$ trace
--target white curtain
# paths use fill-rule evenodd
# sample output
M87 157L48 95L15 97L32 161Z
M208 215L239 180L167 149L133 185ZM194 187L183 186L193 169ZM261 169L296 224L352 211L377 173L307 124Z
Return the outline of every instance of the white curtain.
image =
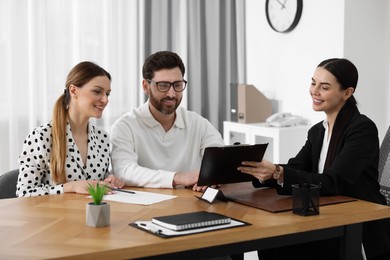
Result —
M145 56L155 51L165 49L177 52L183 59L190 75L201 75L196 67L190 65L198 58L197 66L201 68L200 64L210 62L212 56L203 61L198 54L189 51L189 46L193 47L196 39L191 37L189 28L198 31L203 29L199 24L199 18L204 19L206 27L213 25L213 12L207 13L207 18L203 17L205 10L225 10L224 19L219 18L218 23L225 21L230 22L229 28L237 26L237 38L241 39L231 45L238 47L233 51L236 64L233 72L229 67L226 73L236 75L234 81L244 82L244 60L243 37L244 33L243 12L244 0L113 0L0 0L0 78L2 82L2 93L0 97L0 174L19 167L17 160L21 150L23 141L29 132L35 127L50 121L53 106L57 98L63 91L67 74L72 67L81 61L87 60L95 62L110 72L112 77L110 102L101 119L97 120L97 124L109 131L114 120L124 113L144 102L145 98L141 85L142 76L141 69ZM215 107L209 106L216 97L208 97L207 108L200 107L205 102L192 102L188 107L208 117L218 127L225 118L218 118L217 114L226 113L226 107L217 104ZM202 80L202 87L189 83L189 87L194 89L198 87L220 90L209 91L219 96L221 85L228 87L229 79L220 81L214 78L212 82ZM214 63L212 67L207 66L210 79L215 75L221 76L219 65ZM202 41L215 42L214 37L225 37L204 32ZM185 91L185 99L182 105L187 106L187 93L195 95L202 92ZM240 21L232 27L231 16ZM224 47L224 55L229 55L231 50ZM224 44L224 39L219 39L217 44ZM228 58L219 62L230 62ZM200 4L203 8L194 8ZM214 74L213 70L220 72Z
M11 169L18 168L17 159L21 151L23 141L27 135L33 128L49 121L54 103L63 91L67 74L72 67L81 61L86 60L95 62L110 72L112 76L112 92L109 105L105 111L102 119L98 120L98 124L103 126L107 131L113 121L119 116L142 102L140 68L144 59L142 49L142 11L143 1L137 1L117 0L113 1L103 0L0 0L0 73L3 85L0 97L0 137L1 141L0 160L0 174Z

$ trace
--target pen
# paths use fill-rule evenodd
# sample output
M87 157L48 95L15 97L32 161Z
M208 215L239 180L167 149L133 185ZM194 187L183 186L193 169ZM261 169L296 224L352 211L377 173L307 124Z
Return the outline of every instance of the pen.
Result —
M111 190L116 191L128 193L133 194L135 194L135 192L133 191L121 189L109 187Z
M144 223L139 223L138 225L143 227L144 229L148 230L153 233L158 234L162 233L162 230L152 225L148 225Z

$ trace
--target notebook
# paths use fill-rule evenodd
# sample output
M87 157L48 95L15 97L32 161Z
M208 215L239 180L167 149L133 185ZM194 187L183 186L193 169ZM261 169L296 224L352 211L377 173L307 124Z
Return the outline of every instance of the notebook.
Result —
M156 224L152 223L152 221L144 221L140 220L128 224L133 227L151 234L161 238L173 238L175 237L196 234L206 232L216 231L226 229L246 226L251 225L250 223L235 219L231 218L231 222L228 224L224 224L218 225L199 228L185 230L177 231L162 227Z
M263 144L247 145L231 145L220 147L206 147L202 160L199 177L197 185L200 186L207 186L230 183L254 181L256 178L250 175L242 173L236 169L240 166L242 161L261 161L268 145L268 143Z
M220 214L211 212L203 211L194 212L179 214L165 216L155 217L152 219L152 223L156 224L169 229L178 231L206 227L225 224L229 224L231 222L231 218Z

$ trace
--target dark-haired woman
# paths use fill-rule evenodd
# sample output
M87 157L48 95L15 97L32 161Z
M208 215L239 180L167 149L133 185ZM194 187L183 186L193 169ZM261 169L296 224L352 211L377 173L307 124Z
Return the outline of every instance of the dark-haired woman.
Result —
M86 187L88 183L94 184L99 181L113 187L123 187L124 183L114 176L109 174L110 156L110 141L107 133L98 129L89 122L89 118L100 118L108 102L108 97L111 91L111 76L106 70L91 62L86 61L78 64L69 72L64 92L58 99L53 110L52 121L45 125L36 128L28 135L24 143L22 153L19 158L20 165L16 196L31 196L57 194L66 192L87 193Z
M243 162L243 166L238 168L243 172L255 176L259 181L256 185L264 185L260 182L270 183L275 182L279 194L291 194L291 185L310 181L321 185L321 195L343 195L380 204L386 205L386 200L379 190L378 175L379 145L377 126L369 118L359 113L354 96L358 80L358 72L356 68L349 60L335 58L325 60L318 65L312 78L309 92L312 99L312 106L315 111L323 111L326 116L325 120L314 125L308 132L308 138L304 146L295 157L290 159L287 164L278 166L268 161L256 162ZM334 240L327 240L262 251L258 253L261 259L338 259L338 243ZM388 220L365 223L363 227L363 245L368 259L390 259L390 226Z

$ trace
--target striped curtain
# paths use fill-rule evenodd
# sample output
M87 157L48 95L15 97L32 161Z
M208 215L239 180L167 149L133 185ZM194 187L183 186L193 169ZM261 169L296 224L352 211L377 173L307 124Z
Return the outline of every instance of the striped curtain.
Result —
M95 123L109 131L112 123L121 115L146 101L141 84L142 78L141 69L145 57L158 50L172 50L182 57L187 69L186 77L190 83L182 105L203 115L222 131L222 121L226 119L227 112L228 91L230 83L245 82L244 37L244 0L81 0L0 0L0 77L2 81L2 93L0 97L0 174L19 167L17 161L25 137L36 127L50 121L53 106L57 98L63 93L66 77L70 69L80 61L88 60L95 62L110 72L112 77L110 102L102 117Z

